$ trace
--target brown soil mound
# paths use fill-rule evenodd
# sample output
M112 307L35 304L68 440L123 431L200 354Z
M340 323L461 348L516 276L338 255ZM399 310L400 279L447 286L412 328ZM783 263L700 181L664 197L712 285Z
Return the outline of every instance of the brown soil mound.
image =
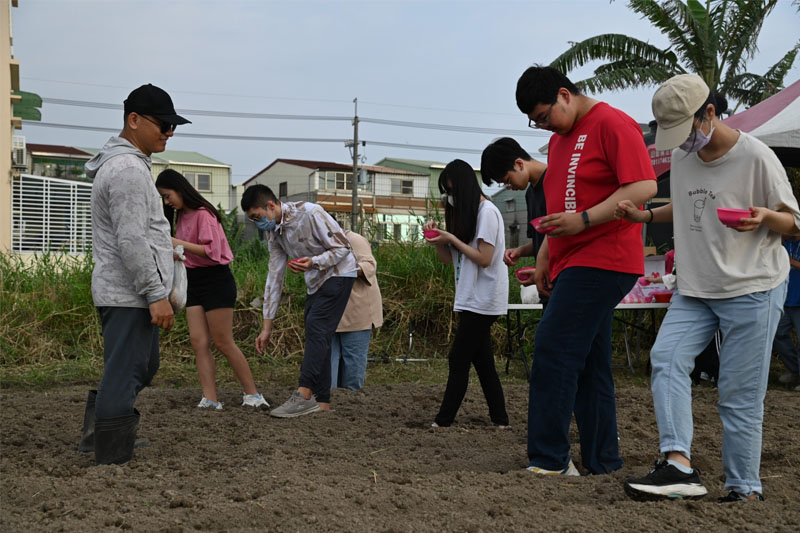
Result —
M130 529L137 531L615 531L800 531L800 394L771 389L767 395L762 466L766 502L719 505L715 500L722 495L721 427L715 406L716 391L706 388L695 389L695 462L710 493L703 501L640 503L627 499L621 486L626 477L645 474L657 456L657 434L649 389L629 387L618 390L618 413L624 469L611 475L574 478L536 476L525 471L527 387L508 384L506 393L513 429L501 432L490 425L480 388L473 383L454 427L434 429L430 426L443 392L443 386L404 385L370 387L362 392L334 391L334 411L283 421L240 407L240 395L232 390L221 390L226 407L221 413L196 410L197 390L146 389L136 405L143 415L138 437L147 439L151 446L137 449L135 459L127 465L94 467L92 454L77 453L86 390L74 388L44 391L2 390L0 475L2 508L0 527L3 531L76 531ZM277 406L292 392L282 388L262 391ZM580 469L577 436L573 427L573 458Z

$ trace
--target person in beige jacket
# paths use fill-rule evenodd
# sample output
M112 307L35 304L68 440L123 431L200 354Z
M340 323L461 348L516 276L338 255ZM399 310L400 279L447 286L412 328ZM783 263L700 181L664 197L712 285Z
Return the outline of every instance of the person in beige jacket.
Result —
M370 244L362 235L346 230L345 235L350 243L358 265L357 278L353 286L348 303L332 340L331 353L331 387L358 390L364 386L368 351L373 327L380 327L383 322L382 299L376 276L377 264L371 250Z

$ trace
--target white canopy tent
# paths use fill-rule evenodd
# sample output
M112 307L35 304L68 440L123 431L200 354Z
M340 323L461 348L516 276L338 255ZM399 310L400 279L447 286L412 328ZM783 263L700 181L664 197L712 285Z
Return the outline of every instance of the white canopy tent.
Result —
M800 79L773 96L742 112L729 117L723 121L728 126L751 134L772 148L786 166L800 166Z

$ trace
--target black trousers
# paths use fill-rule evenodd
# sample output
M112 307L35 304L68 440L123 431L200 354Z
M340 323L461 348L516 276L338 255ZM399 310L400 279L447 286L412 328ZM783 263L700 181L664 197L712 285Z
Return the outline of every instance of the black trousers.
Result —
M479 314L467 311L461 311L454 342L449 355L449 371L448 380L442 404L435 420L438 425L445 427L451 425L462 402L468 387L470 365L474 366L489 408L490 420L497 425L508 425L509 421L505 406L504 393L495 367L493 350L490 333L490 327L499 317Z
M152 324L148 308L98 307L101 321L104 344L104 367L103 376L99 385L96 400L96 419L113 418L133 413L136 399L141 390L150 384L160 365L159 344L159 328Z
M355 278L341 277L332 277L325 281L315 293L307 296L305 304L305 348L298 386L311 389L318 402L330 403L331 369L331 342L346 307Z

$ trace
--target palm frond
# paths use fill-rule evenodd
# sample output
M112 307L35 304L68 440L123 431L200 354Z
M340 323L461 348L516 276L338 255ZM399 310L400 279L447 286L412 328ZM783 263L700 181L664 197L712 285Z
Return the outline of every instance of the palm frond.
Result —
M742 73L726 78L724 85L726 93L748 107L754 105L775 94L783 88L786 75L792 67L800 48L800 42L794 48L787 52L784 57L774 65L763 75L758 75L750 73Z
M731 3L726 1L723 5L718 6L719 15L723 25L720 34L723 40L719 49L720 65L724 66L726 72L725 76L738 74L744 70L744 63L753 57L757 50L757 40L766 17L775 7L777 0L738 0L732 3L736 6L722 11L722 7L726 7Z
M609 90L613 91L659 85L674 75L682 72L671 70L665 70L661 64L647 64L633 65L627 61L619 61L617 62L609 63L596 70L594 76L575 83L584 93L597 93Z
M694 23L689 13L687 5L678 0L669 0L662 2L657 2L653 0L629 0L628 4L631 9L646 18L667 37L671 44L671 47L684 62L690 65L695 72L701 72L704 62L702 54L698 54L698 43L701 39L699 29Z
M567 73L591 61L601 60L616 61L626 59L636 60L641 59L657 62L665 65L678 64L678 59L675 53L669 50L663 50L641 40L621 34L601 34L577 43L573 43L568 50L563 53L550 63L551 66Z

